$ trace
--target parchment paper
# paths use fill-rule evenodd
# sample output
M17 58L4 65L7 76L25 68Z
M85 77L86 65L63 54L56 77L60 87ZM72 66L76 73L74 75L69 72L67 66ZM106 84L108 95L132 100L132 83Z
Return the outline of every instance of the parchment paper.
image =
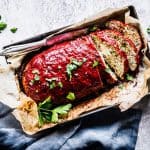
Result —
M149 77L150 73L150 68L149 70L150 63L147 57L144 55L143 62L143 66L140 66L139 70L140 70L133 82L123 83L124 87L125 88L121 89L117 86L116 86L109 91L102 94L98 97L82 103L73 108L64 119L59 120L59 123L76 118L81 114L87 111L89 111L100 107L112 105L116 104L120 107L121 111L127 110L136 103L141 100L142 97L148 93L147 81ZM20 91L20 89L16 75L14 75L14 71L19 67L24 56L19 57L12 57L7 60L12 63L5 68L1 68L0 77L1 75L1 81L5 77L9 80L5 81L8 82L7 85L5 83L3 88L1 89L3 93L1 96L4 103L12 107L16 107L13 113L20 122L24 131L28 134L33 134L44 129L52 127L57 124L52 123L46 124L40 128L38 125L38 119L37 106L35 102L31 98L27 97L24 93ZM117 9L108 9L90 18L76 24L70 26L57 32L62 33L70 30L83 28L95 24L99 24L102 26L107 20L114 19L120 20L126 23L130 23L136 26L139 30L142 37L143 43L143 47L142 52L145 53L147 49L147 42L139 23L137 19L130 16L130 11L128 7ZM13 88L9 89L10 83Z

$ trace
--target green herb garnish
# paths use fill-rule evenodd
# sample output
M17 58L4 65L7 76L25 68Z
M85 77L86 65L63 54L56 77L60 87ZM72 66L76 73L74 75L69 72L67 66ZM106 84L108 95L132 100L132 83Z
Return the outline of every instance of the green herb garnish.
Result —
M19 29L15 27L14 27L9 30L13 33L17 33L15 32Z
M72 64L77 65L75 66L80 66L84 63L83 62L75 60L77 59L72 59Z
M53 82L49 83L49 87L50 89L54 89L56 86L56 85L55 81L51 81Z
M0 31L5 29L7 26L7 24L3 22L0 22Z
M69 76L69 80L71 80L72 76L72 71L76 70L77 68L78 67L74 64L67 64L66 69L67 75Z
M35 74L34 79L35 81L39 81L40 80L40 76L37 74Z
M105 72L110 73L111 71L111 70L108 66L105 70Z
M51 79L47 78L46 79L47 82L48 80L49 86L50 89L54 89L56 86L56 80L57 82L58 78L53 77L55 78L49 78Z
M129 81L133 81L133 76L132 76L128 74L126 74L126 79Z
M36 75L34 75L34 79L33 79L28 83L32 86L35 82L35 81L39 81L40 80L39 71L36 69L35 69L31 71L33 72L32 73Z
M48 81L50 89L52 89L56 87L57 86L59 86L61 89L63 86L63 85L61 81L60 80L57 84L56 81L58 81L58 78L54 78L56 77L52 78L49 78L51 79L47 78L44 80Z
M87 58L83 59L83 63L82 61L77 61L76 59L72 59L70 64L67 64L66 68L66 72L69 77L69 80L71 80L72 76L72 72L81 66L86 60L86 59Z
M67 114L70 109L72 106L71 104L66 104L68 105L62 105L55 108L52 110L55 111L56 113L63 114Z
M99 62L95 60L94 61L92 65L93 69L94 68L99 65Z
M39 107L45 109L51 109L52 105L51 101L51 97L49 97L51 96L47 97L44 101L39 103Z
M38 116L39 120L38 118L39 122L39 124L41 127L44 123L51 122L55 123L58 122L60 116L69 113L67 112L71 109L72 105L70 104L63 105L53 108L52 102L51 101L51 97L49 97L41 103L38 104L38 112L39 118Z
M42 115L39 109L38 112L38 120L40 128L42 125L43 127L44 121Z
M58 85L61 89L63 86L62 82L58 82Z
M59 79L54 77L52 78L46 78L45 80L49 82L56 81Z
M88 30L90 32L96 31L98 28L95 24L94 26L89 27Z
M45 111L46 113L48 109L48 111L51 109L52 105L51 101L51 97L48 97L48 98L44 100L44 101L39 103L38 106L38 114L39 118L38 116L39 124L41 126L42 126L46 120L45 119L45 113L46 115ZM48 112L48 117L49 115L49 113L52 113L50 112Z
M147 28L147 33L150 34L150 27Z
M51 122L55 123L58 122L58 113L57 113L54 111L52 111L51 120Z
M67 96L65 97L70 100L75 100L75 98L76 98L74 93L73 92L69 92Z

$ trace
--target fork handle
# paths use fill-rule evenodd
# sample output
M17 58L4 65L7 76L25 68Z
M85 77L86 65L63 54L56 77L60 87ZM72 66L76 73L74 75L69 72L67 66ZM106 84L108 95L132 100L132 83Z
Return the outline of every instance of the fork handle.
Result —
M4 48L2 50L0 53L0 56L9 56L20 55L25 54L32 51L36 51L37 50L43 46L47 45L46 44L46 39L43 40L31 43L16 45Z

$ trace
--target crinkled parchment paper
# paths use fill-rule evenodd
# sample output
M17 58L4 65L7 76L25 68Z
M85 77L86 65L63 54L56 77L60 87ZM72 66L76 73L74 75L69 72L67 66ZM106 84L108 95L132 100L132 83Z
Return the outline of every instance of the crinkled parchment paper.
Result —
M7 60L12 63L0 69L0 81L2 86L0 88L0 98L2 102L6 104L15 109L13 113L20 122L24 131L28 134L33 134L44 129L52 127L57 125L53 123L46 124L39 128L38 122L38 118L37 105L32 99L28 97L20 90L18 82L17 77L14 73L16 69L20 66L23 56L19 57L12 57ZM150 63L147 57L145 55L143 58L143 64L139 68L139 72L136 77L132 82L124 82L121 90L119 86L115 86L115 87L97 97L97 98L86 101L72 108L71 110L65 118L58 120L60 121L56 124L61 123L65 121L74 119L80 116L82 113L105 106L109 106L117 104L122 112L128 109L136 103L141 100L141 98L147 94L148 92L147 80L149 79L150 75ZM64 28L57 32L61 33L65 31L69 31L71 29L77 29L89 26L90 25L98 23L98 24L102 25L108 20L113 19L117 19L134 25L138 28L142 38L143 42L143 47L142 52L145 53L147 49L147 42L141 28L138 20L130 15L130 11L128 7L117 9L108 9L94 16L76 24L74 24L66 28Z

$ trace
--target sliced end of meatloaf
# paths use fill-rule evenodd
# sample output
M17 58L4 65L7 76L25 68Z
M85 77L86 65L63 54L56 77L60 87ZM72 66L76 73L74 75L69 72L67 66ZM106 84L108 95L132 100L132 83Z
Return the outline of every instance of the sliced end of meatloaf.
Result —
M135 45L138 51L140 51L140 50L142 47L142 43L141 38L138 31L134 26L127 24L125 26L125 30L124 28L123 32L126 38L131 39Z
M116 75L108 65L105 61L103 56L101 52L98 50L99 55L101 59L102 63L99 67L100 69L100 71L102 75L102 80L106 81L108 84L113 84L117 82L118 80ZM97 47L96 44L95 47Z
M129 69L128 64L127 58L124 54L119 48L117 45L118 44L114 41L109 39L102 34L102 31L98 31L96 32L91 34L91 36L93 40L96 45L97 48L103 56L106 62L110 67L111 68L113 69L116 74L120 79L124 79L124 76L125 74L128 70Z
M98 53L101 61L99 63L98 67L101 74L101 76L102 80L107 82L109 84L113 84L117 82L118 80L116 75L108 65L105 61L103 56L101 52L97 50ZM96 50L97 48L97 47L93 41L91 37L92 36L86 36L86 39L88 37L90 41L91 44L92 42L92 44L95 48ZM83 38L85 38L84 36Z
M115 43L116 41L118 45L120 50L126 53L128 62L129 63L129 67L131 71L137 70L136 69L137 67L139 62L138 61L138 56L136 48L132 41L124 37L120 32L113 30L105 30L101 31L101 34L104 34L102 35L108 38L108 39L115 40Z
M136 47L138 52L139 52L142 46L142 43L140 35L138 31L134 26L129 24L125 24L120 21L116 20L110 20L112 21L108 21L106 24L106 28L107 27L110 29L116 30L123 34L124 36L125 37L131 40L132 40L132 41Z

